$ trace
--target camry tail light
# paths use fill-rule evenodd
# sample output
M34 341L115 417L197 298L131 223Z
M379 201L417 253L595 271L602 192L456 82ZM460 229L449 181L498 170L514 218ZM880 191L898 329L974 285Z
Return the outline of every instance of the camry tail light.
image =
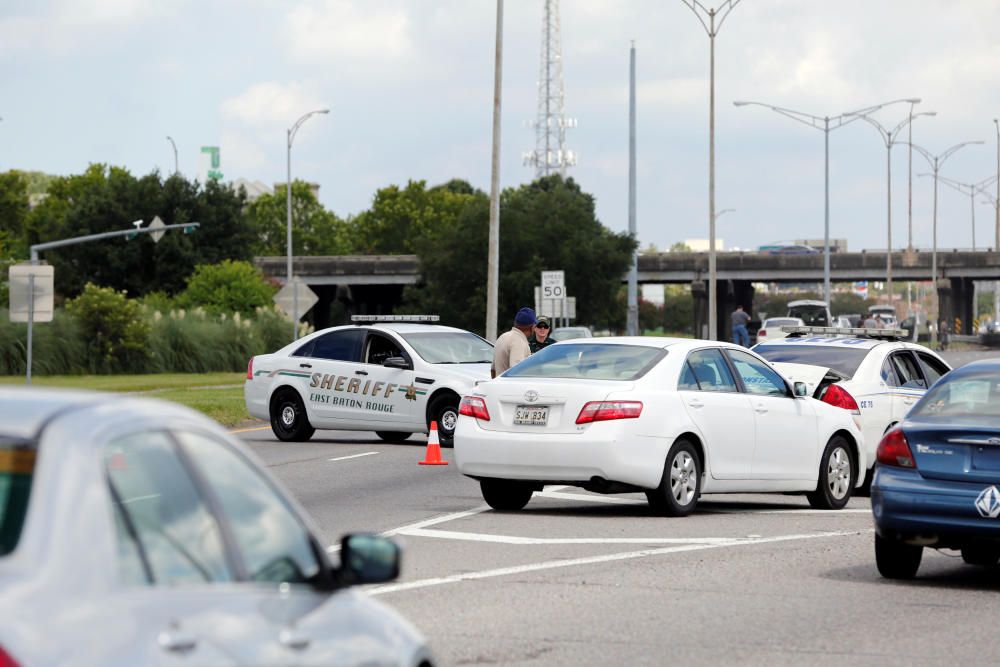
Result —
M826 403L850 411L854 414L860 415L859 407L853 396L846 390L835 384L831 384L826 389L821 400Z
M904 433L901 428L896 427L885 434L877 448L877 462L883 465L908 468L916 468L915 461Z
M246 380L253 380L253 362L254 358L252 356L248 363L247 373Z
M638 418L642 410L642 403L637 401L592 401L585 404L581 410L575 424L584 424L599 421Z
M483 421L490 421L490 417L484 399L474 396L467 396L462 398L459 408L460 415L470 416Z
M758 337L766 337L767 333L768 332L764 329L760 329L757 333Z
M20 663L15 660L6 652L2 646L0 646L0 667L20 667Z

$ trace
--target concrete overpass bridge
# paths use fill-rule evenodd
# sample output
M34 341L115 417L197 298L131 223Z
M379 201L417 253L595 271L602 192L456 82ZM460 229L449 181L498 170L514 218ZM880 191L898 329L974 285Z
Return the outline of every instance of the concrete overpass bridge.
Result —
M310 314L317 328L337 323L344 313L386 313L400 303L404 287L420 282L419 259L414 255L299 257L294 259L294 273L318 293L319 301ZM718 319L722 324L738 302L752 307L754 294L753 283L768 282L784 283L823 282L823 255L769 255L752 252L720 252L717 257ZM941 315L949 321L958 316L969 334L975 314L973 280L1000 280L1000 253L993 250L979 251L939 249L937 256L937 281ZM691 285L695 306L695 331L703 330L707 322L708 253L670 252L639 255L638 282L655 284L668 283ZM886 251L831 253L831 281L886 280ZM895 281L928 281L932 279L930 251L893 252L893 277ZM254 261L267 277L283 282L286 274L286 257L259 257Z

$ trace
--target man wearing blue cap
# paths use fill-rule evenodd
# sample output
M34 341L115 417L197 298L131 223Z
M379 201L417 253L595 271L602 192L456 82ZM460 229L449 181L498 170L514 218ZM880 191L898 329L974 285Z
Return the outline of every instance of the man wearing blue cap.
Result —
M536 323L536 316L533 309L524 307L517 312L512 329L501 335L495 343L493 363L491 369L491 377L495 378L524 359L531 355L528 338L531 334Z

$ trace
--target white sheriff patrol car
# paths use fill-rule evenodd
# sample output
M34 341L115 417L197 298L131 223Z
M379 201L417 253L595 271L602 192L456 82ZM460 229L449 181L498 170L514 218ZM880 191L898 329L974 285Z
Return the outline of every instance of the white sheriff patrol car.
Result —
M789 380L805 382L811 395L825 402L851 411L863 434L867 451L866 459L871 466L876 460L875 451L885 432L903 419L913 405L937 379L951 370L949 364L931 350L920 345L903 341L907 334L906 330L822 327L784 327L789 335L785 338L756 345L752 350L766 359Z
M255 356L249 362L244 391L247 409L252 416L269 420L274 434L282 441L307 441L317 428L373 431L387 442L399 442L416 432L427 433L431 421L437 421L442 446L452 445L461 396L469 392L478 380L489 380L493 349L488 341L466 330L435 324L437 316L353 316L355 324L324 329L303 338L271 354Z

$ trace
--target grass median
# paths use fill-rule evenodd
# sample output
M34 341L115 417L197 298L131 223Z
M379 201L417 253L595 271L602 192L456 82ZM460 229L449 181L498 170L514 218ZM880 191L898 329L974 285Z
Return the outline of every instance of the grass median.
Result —
M225 426L232 426L246 422L251 419L246 410L243 395L244 373L219 373L187 374L101 375L33 376L33 386L96 390L100 391L147 395L185 405L202 412ZM26 379L22 376L0 376L0 385L24 385Z

